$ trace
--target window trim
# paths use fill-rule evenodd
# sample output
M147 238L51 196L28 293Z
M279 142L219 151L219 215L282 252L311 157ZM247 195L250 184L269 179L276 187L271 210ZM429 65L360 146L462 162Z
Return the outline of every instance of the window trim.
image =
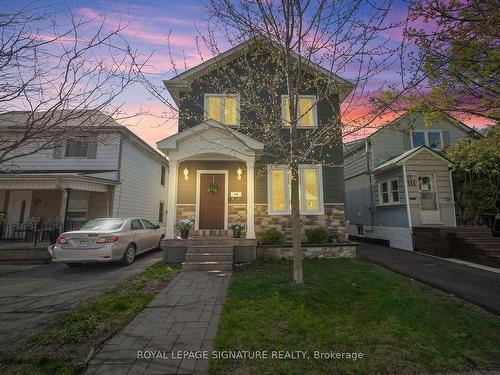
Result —
M381 206L392 206L399 205L403 204L403 203L401 199L401 185L399 179L399 177L393 177L395 178L391 178L379 181L377 185L378 187L378 205ZM392 184L393 181L397 181L398 187L398 196L399 200L398 201L394 201L393 199L393 195ZM382 197L382 184L385 184L383 183L387 183L387 187L388 201L387 203L384 203Z
M314 101L314 106L312 107L313 115L313 125L311 126L303 126L297 124L297 129L317 129L318 127L317 95L298 95L299 97L299 102L301 98L306 98L315 100ZM281 95L281 114L282 120L284 127L289 128L291 127L285 119L285 104L284 106L285 99L289 97L290 96L286 94L282 94L284 95ZM297 111L299 110L299 106L297 106Z
M412 150L414 148L421 147L419 146L414 146L413 139L413 133L415 133L419 132L424 133L424 145L434 150L443 150L444 148L444 144L443 131L441 130L427 130L429 129L421 130L415 129L410 131L410 137ZM435 133L439 133L440 135L441 148L436 148L430 147L429 143L428 134L430 132Z
M322 164L299 164L299 171L300 185L302 188L299 192L299 197L301 204L300 215L308 216L313 215L324 215L323 183ZM285 165L274 165L269 168L267 175L267 185L268 207L268 215L290 215L291 213L289 175L289 168ZM305 210L305 190L303 190L304 185L304 173L301 172L305 169L317 169L318 197L318 210L312 211ZM276 169L285 171L284 176L285 181L284 186L288 187L285 191L285 195L286 209L282 211L278 211L272 210L272 195L271 176L272 170L276 170Z
M224 126L233 127L240 127L240 94L236 93L232 94L224 94L208 93L204 93L204 120L207 121L208 119L208 99L211 97L221 98L223 99L227 97L232 97L236 98L237 103L236 104L236 108L237 114L236 112L237 119L236 117L237 124L224 124L224 100L221 100L221 109L220 107L221 115L221 120L220 124ZM214 121L216 120L211 120Z
M166 167L165 165L161 165L160 180L160 182L161 186L165 187L166 185Z

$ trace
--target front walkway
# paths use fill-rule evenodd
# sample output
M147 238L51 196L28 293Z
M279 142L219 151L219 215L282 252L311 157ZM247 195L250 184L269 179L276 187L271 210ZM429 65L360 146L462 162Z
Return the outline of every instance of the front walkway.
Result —
M395 249L383 246L366 243L361 243L359 249L359 258L378 264L391 270L452 294L482 307L487 310L496 314L500 314L500 274L443 259L409 251Z
M109 340L104 345L90 361L86 374L128 374L208 374L208 360L203 359L179 358L178 351L211 351L220 315L230 276L220 277L202 272L180 272L173 281L155 297L155 299L120 332ZM152 355L157 358L143 359Z

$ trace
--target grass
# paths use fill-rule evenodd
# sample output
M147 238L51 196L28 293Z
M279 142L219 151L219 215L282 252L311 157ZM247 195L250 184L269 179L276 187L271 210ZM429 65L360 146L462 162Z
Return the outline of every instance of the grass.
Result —
M74 374L83 368L85 361L91 350L97 346L110 335L118 331L149 303L160 290L164 288L175 275L176 271L162 262L158 262L114 289L107 292L82 305L74 311L61 318L42 332L19 346L12 349L0 360L0 374L50 374L65 375Z
M257 262L233 274L214 345L215 350L232 350L267 351L270 358L271 351L294 350L308 351L308 358L303 360L254 359L210 359L210 374L374 374L378 373L411 374L500 368L500 318L472 305L432 288L384 269L359 261L344 259L322 259L304 261L305 287L291 286L292 267L290 261ZM363 353L363 358L355 360L337 359L314 359L313 351Z

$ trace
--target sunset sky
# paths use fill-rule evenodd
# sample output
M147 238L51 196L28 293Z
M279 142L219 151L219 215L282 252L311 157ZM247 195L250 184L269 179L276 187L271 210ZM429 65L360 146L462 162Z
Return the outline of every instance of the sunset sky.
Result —
M42 7L46 6L53 10L64 13L69 11L87 19L100 19L105 16L105 25L111 29L126 24L127 26L122 33L132 48L144 55L153 54L147 68L150 81L160 84L162 79L169 78L172 74L169 53L167 46L167 36L171 31L170 44L179 69L183 70L184 60L189 68L201 62L195 43L195 25L202 29L204 24L204 15L202 2L198 0L144 0L139 2L111 0L72 1L68 0L63 4L53 1L37 0L36 5ZM126 93L120 98L127 113L134 113L140 110L153 114L126 120L126 124L136 133L153 145L159 140L178 131L176 120L165 120L159 117L164 109L163 105L140 85L135 85L128 88ZM391 83L399 78L396 67L376 76L373 80L373 86ZM390 17L395 20L406 15L405 6L396 3L391 12ZM393 30L391 35L384 35L397 43L401 38L401 31ZM483 122L473 119L461 119L469 125L477 125ZM374 129L370 129L357 136L365 135ZM221 50L230 47L221 43ZM363 112L365 108L359 107L356 111ZM349 71L343 77L349 79ZM31 0L24 4L34 4ZM18 1L19 6L24 1ZM211 58L208 54L204 58Z

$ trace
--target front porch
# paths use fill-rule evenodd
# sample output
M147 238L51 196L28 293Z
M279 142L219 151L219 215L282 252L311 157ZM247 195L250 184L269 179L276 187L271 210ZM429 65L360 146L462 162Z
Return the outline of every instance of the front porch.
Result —
M36 247L38 243L45 244L49 242L51 235L65 231L77 229L87 221L94 218L109 216L111 211L112 197L115 183L102 180L74 174L8 174L0 175L0 239L3 249L18 249Z

